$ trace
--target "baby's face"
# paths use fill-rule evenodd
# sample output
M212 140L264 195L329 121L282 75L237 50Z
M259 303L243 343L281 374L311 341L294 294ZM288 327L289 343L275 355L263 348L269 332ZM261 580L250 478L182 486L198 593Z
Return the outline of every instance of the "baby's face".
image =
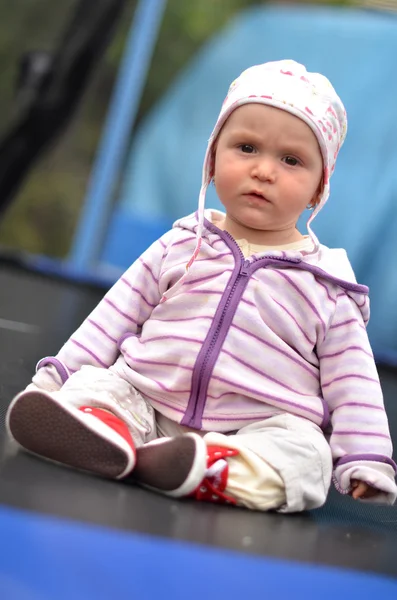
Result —
M229 218L250 230L281 231L295 225L300 215L311 202L316 200L320 192L323 170L323 160L316 137L308 125L302 120L288 112L269 106L254 103L240 106L230 115L222 129L216 144L214 177L217 193L228 214Z

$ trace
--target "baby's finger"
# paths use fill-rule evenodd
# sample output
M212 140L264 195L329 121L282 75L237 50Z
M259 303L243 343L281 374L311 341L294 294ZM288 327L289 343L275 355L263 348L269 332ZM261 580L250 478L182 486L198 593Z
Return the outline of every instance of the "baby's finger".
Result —
M352 495L354 499L356 499L360 498L366 494L367 488L366 484L361 482L357 482L357 485L353 491Z

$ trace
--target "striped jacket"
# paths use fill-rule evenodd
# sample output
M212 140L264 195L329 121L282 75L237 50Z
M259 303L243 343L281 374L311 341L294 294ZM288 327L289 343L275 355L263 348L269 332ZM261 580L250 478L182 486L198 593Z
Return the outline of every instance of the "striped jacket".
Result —
M121 277L55 357L48 357L39 361L35 384L44 386L46 365L55 364L59 385L85 364L108 367L116 362L127 378L156 409L173 420L196 429L226 432L286 411L313 421L328 434L335 464L335 484L342 493L350 491L350 478L364 479L384 491L377 500L385 497L389 503L395 498L395 465L391 458L392 447L380 384L365 326L369 317L368 288L356 283L345 252L324 247L314 254L305 254L295 251L267 251L245 259L233 238L210 222L211 212L207 210L200 253L182 286L178 285L196 244L197 215L184 218L149 248ZM167 289L167 301L161 301Z

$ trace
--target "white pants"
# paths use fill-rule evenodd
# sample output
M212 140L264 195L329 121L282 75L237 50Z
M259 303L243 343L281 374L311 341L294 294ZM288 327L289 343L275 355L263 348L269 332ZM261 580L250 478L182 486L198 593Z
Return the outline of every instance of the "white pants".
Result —
M198 431L208 445L216 445L239 450L239 455L228 458L229 472L226 493L234 498L239 505L262 511L275 510L282 512L293 512L316 508L324 504L331 483L332 461L330 448L319 427L307 420L290 414L282 414L247 426L232 434ZM126 423L137 447L158 437L181 435L191 430L155 412L152 407L135 388L112 370L85 366L69 378L60 391L52 393L75 406L96 406L112 411Z

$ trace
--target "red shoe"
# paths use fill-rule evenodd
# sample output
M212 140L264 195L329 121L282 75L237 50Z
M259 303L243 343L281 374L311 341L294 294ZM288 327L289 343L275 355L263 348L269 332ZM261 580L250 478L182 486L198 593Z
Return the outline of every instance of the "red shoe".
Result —
M6 425L9 433L24 449L43 457L76 468L114 479L122 479L134 469L136 458L135 446L126 425L120 419L104 410L90 407L75 408L56 399L47 392L31 391L21 393L12 402L6 415Z
M229 467L226 459L239 454L238 450L216 446L207 446L207 468L205 476L198 487L190 496L201 501L206 501L220 503L237 504L234 499L224 493L227 485Z

